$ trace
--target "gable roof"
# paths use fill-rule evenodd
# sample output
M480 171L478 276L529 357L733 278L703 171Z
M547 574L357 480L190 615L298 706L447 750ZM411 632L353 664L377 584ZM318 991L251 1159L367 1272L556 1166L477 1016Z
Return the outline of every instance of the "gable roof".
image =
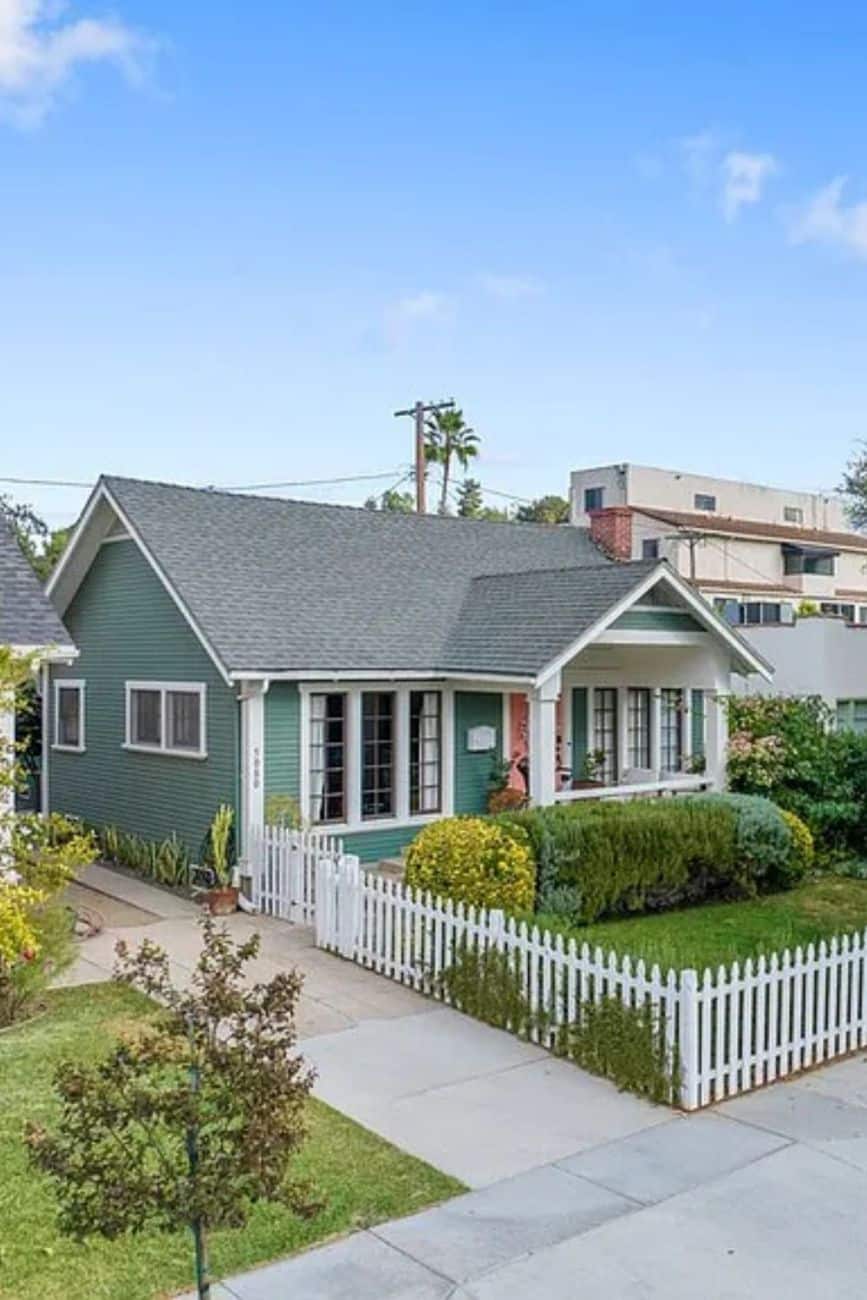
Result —
M55 646L72 650L71 639L53 606L44 593L38 579L21 551L12 529L4 519L0 519L0 643L20 647L42 647Z
M116 517L140 546L226 677L259 674L430 673L532 675L653 572L666 568L656 562L616 563L601 555L586 529L392 513L207 490L109 476L102 478L49 588L64 609L99 543L86 529L104 537ZM76 574L76 549L85 561Z
M645 577L659 567L658 561L644 561L626 564L607 564L476 577L471 580L458 620L446 642L443 667L459 669L468 662L493 673L515 671L535 676L586 630L592 627L620 600L634 590Z

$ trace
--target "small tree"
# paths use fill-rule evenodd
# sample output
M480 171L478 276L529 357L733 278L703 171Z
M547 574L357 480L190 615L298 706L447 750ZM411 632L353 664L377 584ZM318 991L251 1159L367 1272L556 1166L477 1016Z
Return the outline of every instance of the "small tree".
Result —
M860 529L867 527L867 442L861 440L857 445L857 449L847 463L838 490L844 497L848 516L853 528Z
M568 501L564 498L554 494L550 494L518 507L515 517L517 522L532 522L548 524L563 524L569 522L570 510Z
M462 517L477 518L481 517L484 506L480 481L473 478L465 478L457 491L457 514Z
M120 941L115 979L156 999L164 1009L134 1036L125 1036L96 1067L64 1062L54 1080L61 1102L60 1120L53 1133L32 1124L25 1135L33 1163L55 1181L61 1231L80 1239L95 1234L111 1239L150 1228L172 1232L183 1222L193 1234L199 1300L210 1297L207 1234L212 1228L244 1226L255 1203L280 1202L302 1216L315 1212L307 1187L290 1176L291 1161L305 1138L305 1105L315 1076L300 1056L291 1054L296 1041L295 1012L303 978L297 971L281 972L268 983L245 987L244 968L259 952L258 934L238 945L208 916L202 920L203 947L187 990L172 985L167 953L147 940L133 953Z

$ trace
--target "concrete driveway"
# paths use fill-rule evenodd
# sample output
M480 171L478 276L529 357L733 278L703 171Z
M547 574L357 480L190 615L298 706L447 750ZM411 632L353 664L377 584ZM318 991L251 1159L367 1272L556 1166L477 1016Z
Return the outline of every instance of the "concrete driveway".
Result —
M397 1144L464 1180L473 1190L440 1206L231 1279L215 1290L215 1300L279 1300L292 1294L313 1300L424 1300L429 1297L614 1300L795 1300L805 1297L861 1298L867 1273L867 1058L861 1056L690 1117L648 1105L548 1055L313 948L309 932L262 918L236 917L230 923L238 935L257 929L264 935L257 976L296 963L307 975L300 1019L304 1053L318 1068L317 1095ZM104 893L87 897L105 912L106 930L85 943L73 980L106 979L116 938L150 937L168 947L178 979L188 973L198 947L195 907L140 882L92 867L86 882Z

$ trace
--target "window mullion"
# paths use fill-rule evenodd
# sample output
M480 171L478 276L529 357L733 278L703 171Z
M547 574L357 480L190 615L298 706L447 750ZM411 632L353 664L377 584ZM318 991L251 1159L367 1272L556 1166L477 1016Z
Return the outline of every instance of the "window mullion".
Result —
M406 819L409 815L410 760L410 696L408 688L399 688L396 693L396 721L394 738L393 771L392 779L395 786L395 812L398 818Z
M357 827L361 822L361 773L363 758L361 713L362 709L361 691L357 689L348 692L345 720L345 778L347 782L347 823Z

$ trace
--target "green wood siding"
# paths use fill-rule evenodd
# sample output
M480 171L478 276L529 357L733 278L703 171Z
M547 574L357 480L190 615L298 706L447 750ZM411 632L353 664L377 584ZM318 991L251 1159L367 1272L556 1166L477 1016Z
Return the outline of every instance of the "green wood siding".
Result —
M454 695L454 810L456 814L485 812L494 763L502 756L503 697L499 692L458 692ZM494 751L471 753L467 750L467 734L469 729L479 725L488 725L496 728L496 747Z
M573 779L580 779L584 774L584 763L588 750L588 723L587 708L588 700L586 687L577 687L572 690L571 716L572 726L572 749L571 753Z
M705 757L705 694L703 689L696 688L691 691L691 732L692 752L695 757Z
M224 801L239 809L239 710L234 691L227 687L191 629L133 541L122 540L103 545L64 618L81 655L71 666L52 668L52 681L63 676L85 679L85 753L75 754L49 751L49 787L51 808L75 814L94 824L111 824L154 840L176 831L196 854L216 807ZM207 685L206 722L207 759L199 760L125 750L125 680L201 681Z
M409 845L423 827L418 825L400 827L375 829L367 831L356 832L343 836L345 852L358 855L362 862L376 862L383 858L399 857L405 847Z
M265 751L264 783L267 814L267 800L270 795L288 795L296 799L300 797L300 696L298 688L294 683L276 682L271 684L264 701Z
M704 627L688 612L668 609L657 610L628 610L615 621L612 627L618 630L662 631L705 631Z

